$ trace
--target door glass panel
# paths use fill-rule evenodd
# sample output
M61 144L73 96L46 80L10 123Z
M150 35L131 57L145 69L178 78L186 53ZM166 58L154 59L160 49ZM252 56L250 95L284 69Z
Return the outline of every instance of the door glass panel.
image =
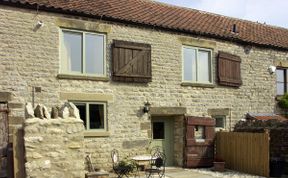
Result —
M165 133L164 126L164 122L153 122L153 139L165 139Z
M196 141L200 141L201 142L202 141L206 141L204 140L205 138L205 130L204 126L195 126L195 130L194 133Z

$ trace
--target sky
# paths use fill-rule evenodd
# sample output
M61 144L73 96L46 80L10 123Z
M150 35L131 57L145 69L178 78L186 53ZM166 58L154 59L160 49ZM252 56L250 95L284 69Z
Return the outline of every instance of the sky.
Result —
M257 21L261 23L266 23L266 24L288 28L288 0L156 0L158 1L179 6L187 7L214 13L237 18L244 19L256 22Z

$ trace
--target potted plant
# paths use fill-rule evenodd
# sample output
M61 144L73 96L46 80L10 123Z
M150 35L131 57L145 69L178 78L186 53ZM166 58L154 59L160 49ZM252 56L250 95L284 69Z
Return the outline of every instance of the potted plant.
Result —
M213 170L216 171L220 172L224 172L225 168L225 162L222 158L218 157L217 156L214 160L213 165L214 165Z
M132 172L133 172L133 171L136 167L137 166L135 162L135 161L125 158L126 159L124 159L120 161L119 162L117 166L121 169L123 169L124 172L125 170L128 174Z

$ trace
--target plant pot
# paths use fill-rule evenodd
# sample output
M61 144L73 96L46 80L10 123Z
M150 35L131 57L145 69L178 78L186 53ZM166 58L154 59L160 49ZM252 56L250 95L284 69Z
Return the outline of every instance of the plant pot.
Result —
M214 171L223 172L225 171L225 162L223 161L219 162L213 162L214 167L213 168Z

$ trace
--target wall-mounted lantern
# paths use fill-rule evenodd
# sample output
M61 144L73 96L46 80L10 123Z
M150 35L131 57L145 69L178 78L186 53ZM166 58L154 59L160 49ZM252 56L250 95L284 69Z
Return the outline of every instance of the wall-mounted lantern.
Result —
M150 104L148 101L144 103L143 113L144 111L144 113L148 113L150 109L151 104Z

